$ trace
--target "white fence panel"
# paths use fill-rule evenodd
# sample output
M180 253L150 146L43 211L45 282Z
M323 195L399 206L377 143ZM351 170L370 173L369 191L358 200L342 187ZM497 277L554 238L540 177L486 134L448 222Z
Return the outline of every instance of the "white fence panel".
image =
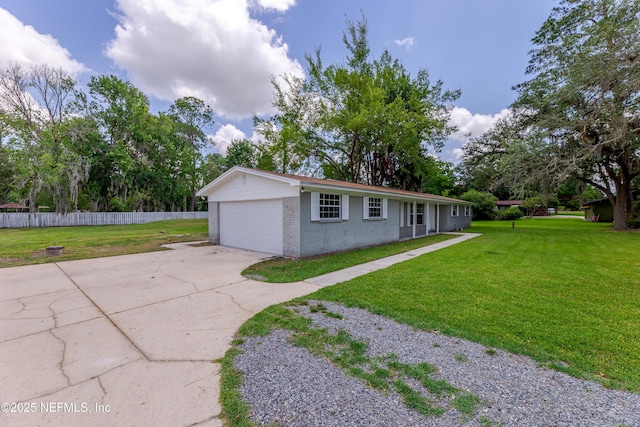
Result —
M208 212L104 212L100 213L70 213L66 214L48 213L0 213L0 228L56 227L69 226L110 225L116 225L139 224L165 220L178 219L206 219L208 216Z

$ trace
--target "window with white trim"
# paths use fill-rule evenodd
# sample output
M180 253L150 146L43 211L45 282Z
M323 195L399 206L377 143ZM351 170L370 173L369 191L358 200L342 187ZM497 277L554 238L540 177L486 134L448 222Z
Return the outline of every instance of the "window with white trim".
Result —
M368 199L368 218L382 218L382 198L378 198L370 197Z
M416 204L416 225L424 225L424 204ZM408 226L413 226L413 221L414 215L413 216L414 203L408 203L408 218L407 222Z
M341 195L320 193L319 198L319 205L320 219L340 219L341 217L340 211L341 203Z
M457 217L458 215L459 209L457 205L451 205L451 216L453 217Z
M471 207L469 206L465 206L464 209L464 216L471 216Z

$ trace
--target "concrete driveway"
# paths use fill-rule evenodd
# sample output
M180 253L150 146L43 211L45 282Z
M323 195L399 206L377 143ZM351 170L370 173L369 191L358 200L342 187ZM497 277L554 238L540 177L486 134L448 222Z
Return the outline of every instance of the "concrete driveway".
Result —
M195 247L177 243L170 251L0 269L0 425L23 426L52 425L77 426L219 426L219 365L213 361L223 356L239 326L265 307L313 292L320 287L311 283L269 284L248 280L239 275L242 270L266 255L216 246Z

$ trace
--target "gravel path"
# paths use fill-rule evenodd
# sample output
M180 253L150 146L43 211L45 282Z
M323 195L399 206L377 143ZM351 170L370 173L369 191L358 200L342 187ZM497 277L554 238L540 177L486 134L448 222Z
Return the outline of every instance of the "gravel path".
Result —
M301 314L313 320L313 327L326 328L334 334L341 328L356 339L368 342L367 356L374 358L395 354L400 362L407 364L430 363L436 367L438 377L481 398L484 402L473 418L465 417L442 399L436 403L448 409L441 417L424 416L406 407L400 396L394 392L385 393L366 387L362 381L346 375L328 360L314 357L304 349L292 346L288 341L289 332L276 330L266 337L251 337L239 347L243 352L235 357L235 367L245 374L241 391L252 410L252 419L262 425L270 423L285 426L601 426L640 426L640 395L605 389L598 383L577 379L554 370L543 368L528 358L499 351L494 352L479 344L434 333L420 331L359 309L348 308L322 301L329 311L343 315L342 320L319 313L311 313L308 306L295 307Z

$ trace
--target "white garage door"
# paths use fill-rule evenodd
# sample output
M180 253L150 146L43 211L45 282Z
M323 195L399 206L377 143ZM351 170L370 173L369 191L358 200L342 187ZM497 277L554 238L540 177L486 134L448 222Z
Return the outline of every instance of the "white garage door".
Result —
M220 240L222 245L232 247L279 255L283 255L283 232L282 203L281 199L270 200L235 202L221 202L220 207Z

